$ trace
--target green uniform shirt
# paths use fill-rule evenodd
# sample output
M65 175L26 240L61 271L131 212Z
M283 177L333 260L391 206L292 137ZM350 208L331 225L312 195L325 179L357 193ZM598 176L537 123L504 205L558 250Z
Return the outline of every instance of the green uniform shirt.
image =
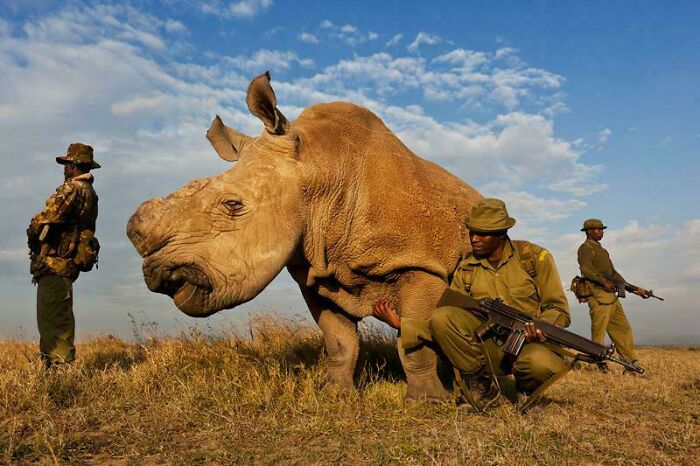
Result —
M471 254L461 262L453 277L450 288L470 295L477 300L487 298L501 298L506 304L541 320L562 327L568 327L570 323L569 307L555 263L549 251L531 243L532 252L535 263L536 277L532 278L524 269L516 254L512 242L507 240L500 263L495 269L486 258L478 259ZM474 272L470 290L466 290L465 283L471 279L467 275Z
M459 263L449 287L459 292L470 295L475 299L492 298L501 298L507 304L543 321L562 327L568 327L570 323L569 307L557 269L551 254L544 248L531 243L532 256L535 262L536 277L532 278L525 270L517 256L512 242L507 240L500 263L495 268L485 259L479 259L471 255ZM429 320L401 318L401 339L405 348L416 346L422 340L431 341ZM471 287L467 291L466 283L471 283ZM468 275L473 274L473 278Z
M589 238L578 248L578 261L583 277L604 288L606 281L615 282L625 282L624 278L615 270L607 250L601 246L599 242Z

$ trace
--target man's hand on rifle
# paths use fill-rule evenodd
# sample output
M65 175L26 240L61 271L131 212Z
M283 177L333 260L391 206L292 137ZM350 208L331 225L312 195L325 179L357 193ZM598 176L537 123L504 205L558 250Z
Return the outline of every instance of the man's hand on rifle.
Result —
M633 293L639 296L644 299L649 299L651 296L651 292L642 288L638 287Z
M614 292L616 291L616 287L614 285L611 281L606 281L604 285L604 289L609 292Z
M543 343L546 341L546 337L542 331L536 327L535 323L529 322L525 324L524 332L525 330L525 340L527 343L538 342Z
M373 308L373 315L378 319L384 322L390 326L396 329L400 329L400 318L396 310L392 308L388 300L383 299L375 302Z

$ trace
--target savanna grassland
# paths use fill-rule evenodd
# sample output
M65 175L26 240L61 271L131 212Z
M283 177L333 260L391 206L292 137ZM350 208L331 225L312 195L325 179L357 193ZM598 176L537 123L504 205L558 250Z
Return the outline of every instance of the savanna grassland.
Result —
M700 456L700 350L644 348L640 350L647 377L623 377L617 367L610 375L584 369L573 371L548 391L545 399L527 415L520 415L509 401L481 416L452 403L402 402L406 388L391 335L365 328L355 391L343 392L323 387L325 361L319 332L307 323L271 318L252 321L246 333L212 337L193 332L176 338L142 334L135 343L109 337L95 337L78 345L78 360L73 365L45 371L36 355L36 343L0 342L0 463L135 464L273 464L401 464L698 464Z

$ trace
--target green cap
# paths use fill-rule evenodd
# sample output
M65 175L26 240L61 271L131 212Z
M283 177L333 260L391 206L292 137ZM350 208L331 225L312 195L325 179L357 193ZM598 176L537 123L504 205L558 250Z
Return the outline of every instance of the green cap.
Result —
M93 149L91 146L80 143L74 143L69 145L66 156L56 156L56 162L63 165L70 163L78 165L85 165L92 169L96 169L101 167L93 158Z
M585 231L589 229L605 229L607 228L600 219L588 219L584 221L583 226L580 231Z
M465 223L467 227L471 232L484 233L491 233L503 231L510 229L516 223L515 219L509 216L504 202L498 199L492 198L487 198L472 208L471 216Z

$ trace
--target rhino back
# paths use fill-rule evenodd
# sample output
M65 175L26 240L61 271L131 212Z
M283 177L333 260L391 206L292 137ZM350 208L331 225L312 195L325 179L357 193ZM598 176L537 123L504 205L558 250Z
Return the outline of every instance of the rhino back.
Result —
M340 276L347 275L350 281L354 275L384 276L400 270L423 269L446 280L461 254L468 250L467 232L464 223L472 206L482 198L478 192L439 166L415 155L369 110L349 103L335 102L316 105L305 110L293 124L300 137L300 158L309 167L306 193L312 218L307 229L305 249L308 255L338 269Z

